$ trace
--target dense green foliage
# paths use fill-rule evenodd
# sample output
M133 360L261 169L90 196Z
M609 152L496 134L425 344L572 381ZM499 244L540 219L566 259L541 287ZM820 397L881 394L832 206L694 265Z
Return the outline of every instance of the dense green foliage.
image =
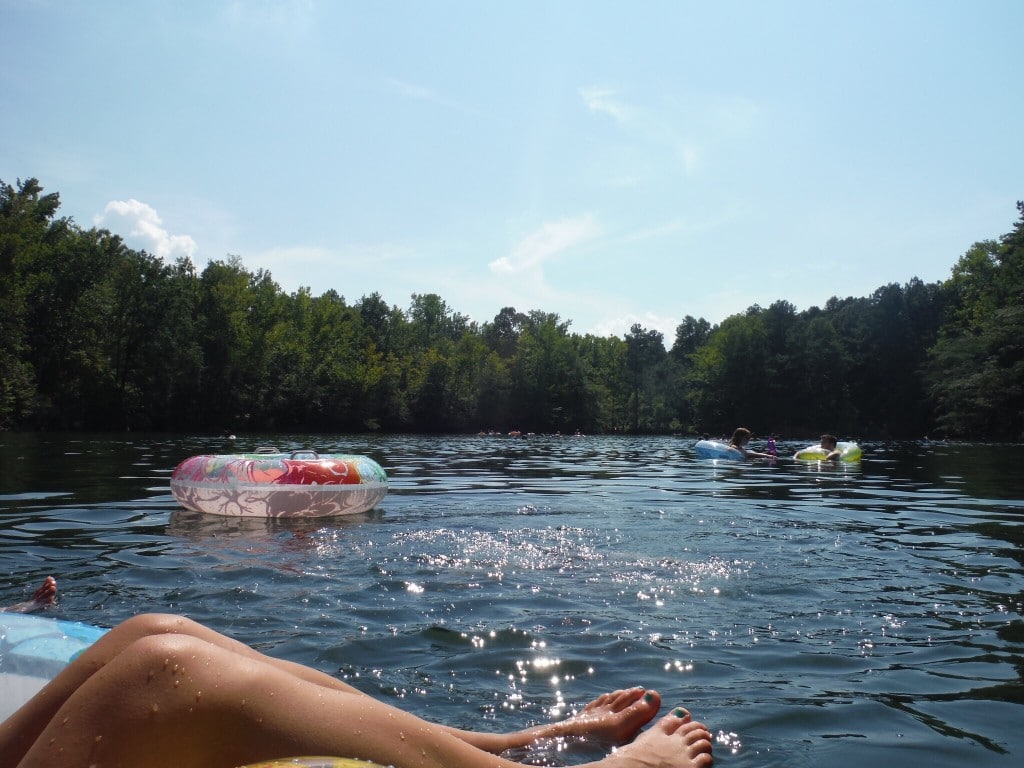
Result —
M995 439L1024 438L1024 204L1012 233L973 245L942 284L890 284L863 298L834 299L800 313L786 301L749 309L715 326L687 315L668 350L661 333L635 325L624 338L574 334L557 314L504 307L490 322L477 323L452 309L437 294L413 295L408 310L387 305L377 293L351 303L334 290L315 297L306 289L285 295L266 271L249 272L237 257L211 262L199 275L187 259L169 265L104 230L84 230L58 215L59 199L33 180L0 186L0 428L200 431L245 430L474 432L483 429L547 432L725 432L742 423L762 433L809 436L826 429L853 437L915 437L932 433Z

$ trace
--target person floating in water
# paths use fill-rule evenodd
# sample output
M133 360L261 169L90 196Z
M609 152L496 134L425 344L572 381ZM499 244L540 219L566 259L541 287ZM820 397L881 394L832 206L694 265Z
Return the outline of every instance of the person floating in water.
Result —
M820 447L826 454L823 460L830 461L835 461L839 459L841 455L841 451L837 449L838 442L836 436L827 433L820 436Z
M767 439L766 446L766 453L773 457L777 457L778 452L774 433L771 433Z
M730 441L729 445L739 451L746 458L756 457L759 458L774 458L773 454L748 450L746 447L752 437L752 433L748 428L740 427L735 430Z
M466 731L431 723L376 699L326 674L292 662L274 659L184 617L151 613L125 620L84 651L28 702L0 725L0 768L85 768L89 766L144 765L148 768L223 768L302 755L327 755L362 759L397 768L508 768L521 765L499 756L502 751L549 739L581 737L622 745L601 760L585 764L589 768L709 768L713 763L711 733L679 706L642 731L656 716L661 700L658 692L635 688L603 694L570 719L505 734Z
M5 607L0 607L0 612L17 613L31 613L41 611L56 603L57 587L56 579L49 575L36 590L30 600Z

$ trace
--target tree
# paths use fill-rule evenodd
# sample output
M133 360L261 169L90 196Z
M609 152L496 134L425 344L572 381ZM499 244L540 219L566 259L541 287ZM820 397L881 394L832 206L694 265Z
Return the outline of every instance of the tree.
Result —
M786 364L779 372L780 378L786 382L785 395L777 400L778 410L771 422L770 430L792 434L814 434L828 431L842 433L854 427L845 352L842 339L827 314L818 314L800 319L787 333L787 348L789 352Z
M725 319L711 335L707 344L695 353L692 377L692 401L696 423L700 431L724 432L743 424L757 429L769 416L761 373L765 368L768 356L768 338L761 308L754 306L744 315L735 315Z
M925 372L940 428L950 434L995 439L1019 440L1024 438L1024 202L1017 202L1019 218L1012 231L1003 236L998 244L992 241L977 242L957 263L947 284L953 297L954 308L937 341L930 349Z
M409 319L416 331L415 342L421 349L426 349L442 340L457 341L463 333L469 330L470 324L467 317L450 309L444 300L436 294L413 294L409 314Z
M647 330L637 323L632 325L625 339L627 349L626 360L630 391L631 409L631 417L630 428L633 433L656 430L660 420L656 413L663 404L661 381L658 377L663 373L662 365L666 356L661 332L654 330Z
M529 313L519 340L518 352L512 367L512 385L510 417L514 422L511 426L527 431L550 432L569 430L579 419L577 410L567 411L566 403L577 403L573 408L578 408L577 397L583 386L580 380L581 368L577 363L576 352L568 336L569 323L561 321L557 314L534 310Z
M687 315L676 328L674 343L668 353L665 363L665 384L667 405L671 414L670 428L674 431L694 431L694 414L691 404L691 379L694 363L694 356L698 349L706 344L713 330L712 325L706 320Z
M627 348L624 340L614 336L599 337L589 334L583 336L573 336L572 342L581 372L584 390L576 410L577 419L573 426L587 432L621 432L627 430L630 419L630 392L626 358Z
M491 323L485 323L482 332L484 339L488 346L502 358L507 360L513 357L517 350L518 341L524 327L528 320L527 316L518 312L512 307L503 307Z
M54 220L60 203L57 193L43 195L38 179L30 178L14 187L0 181L0 339L4 339L0 346L0 430L23 424L32 417L37 405L36 372L31 361L29 333L29 298L24 287L54 242L67 228L66 220Z
M157 257L127 248L118 238L115 247L119 257L105 281L109 314L102 340L110 370L109 410L104 426L115 424L124 429L164 429L188 423L196 402L197 393L194 384L201 370L201 354L194 334L195 296L195 272L190 262L184 259L167 266Z
M268 391L266 356L268 335L276 323L280 291L267 272L261 270L250 274L236 255L225 261L211 261L199 278L200 299L199 305L198 336L204 359L202 382L203 394L201 421L221 429L258 424Z

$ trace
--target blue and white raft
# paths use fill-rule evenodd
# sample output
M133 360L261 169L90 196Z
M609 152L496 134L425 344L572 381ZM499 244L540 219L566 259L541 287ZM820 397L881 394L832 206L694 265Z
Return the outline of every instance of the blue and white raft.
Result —
M30 698L79 654L103 635L108 630L79 622L52 619L42 616L0 612L0 721L4 720Z
M741 451L727 443L715 440L699 440L694 447L698 458L704 458L728 460L745 460L745 456Z

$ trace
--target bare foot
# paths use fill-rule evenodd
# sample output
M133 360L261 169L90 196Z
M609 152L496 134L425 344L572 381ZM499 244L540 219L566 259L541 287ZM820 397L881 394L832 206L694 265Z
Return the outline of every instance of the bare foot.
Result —
M54 604L56 602L57 586L56 580L51 576L47 576L41 586L33 593L32 602L44 607Z
M567 720L555 724L559 736L573 736L594 738L613 744L622 744L631 740L655 715L660 707L661 699L657 691L648 691L640 687L603 694L585 706L583 710Z
M16 604L0 610L5 612L20 613L30 613L42 610L56 603L57 585L55 579L49 575L33 594L31 600Z
M677 708L662 718L652 727L638 736L635 741L614 751L608 758L596 764L608 768L709 768L713 765L711 735L702 723L691 721L689 712L682 708Z

